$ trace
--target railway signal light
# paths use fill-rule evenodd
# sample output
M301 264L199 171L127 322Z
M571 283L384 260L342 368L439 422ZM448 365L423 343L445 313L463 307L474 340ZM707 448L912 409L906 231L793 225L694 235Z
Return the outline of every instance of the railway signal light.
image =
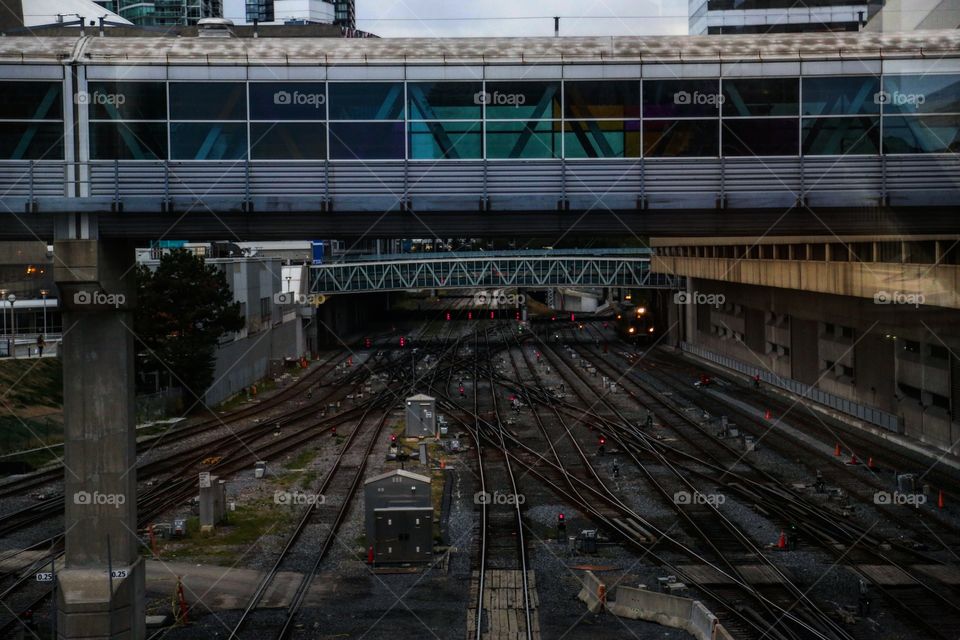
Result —
M575 322L576 320L575 314L573 313L571 313L570 316L570 320L571 322Z
M516 311L515 314L515 319L518 321L522 320L521 319L521 313L518 311Z
M446 317L446 321L450 321L451 319L451 313L448 311L445 316Z
M397 442L397 435L395 434L391 434L390 437L390 442L392 446L395 446Z
M556 315L554 315L551 317L551 321L556 321L557 318Z
M559 537L565 534L566 528L565 516L562 512L557 515L557 525L558 537Z
M598 440L599 444L598 451L598 455L605 455L605 448L606 440L604 435L600 435Z
M468 311L468 320L472 320L473 319L473 315L472 311Z
M371 338L367 337L366 339L365 337L364 344L366 349L370 349L372 346L372 342Z
M489 313L490 313L490 319L493 320L495 319L495 312L491 310Z
M399 341L399 345L402 349L403 348L406 346L406 338L404 337L400 337Z

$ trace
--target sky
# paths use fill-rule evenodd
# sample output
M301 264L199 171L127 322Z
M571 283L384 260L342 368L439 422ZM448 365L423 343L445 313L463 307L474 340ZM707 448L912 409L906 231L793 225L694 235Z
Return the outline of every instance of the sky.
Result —
M684 34L688 32L687 11L688 0L356 0L359 28L385 37L553 36L554 30L553 16L561 16L560 35L653 35Z

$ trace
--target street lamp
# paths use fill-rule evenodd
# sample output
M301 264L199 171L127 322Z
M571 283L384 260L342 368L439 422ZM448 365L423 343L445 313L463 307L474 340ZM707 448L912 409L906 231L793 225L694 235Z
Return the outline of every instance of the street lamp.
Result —
M6 308L4 305L2 309L3 323L3 335L6 335L7 331L6 324ZM0 300L5 299L8 292L8 289L0 289Z
M42 298L43 318L43 337L46 341L47 333L47 324L46 301L47 296L49 293L49 291L45 289L41 289L40 292Z
M11 328L11 333L14 337L14 344L15 346L16 325L14 309L14 304L16 300L16 296L12 293L7 296L8 301L10 302Z

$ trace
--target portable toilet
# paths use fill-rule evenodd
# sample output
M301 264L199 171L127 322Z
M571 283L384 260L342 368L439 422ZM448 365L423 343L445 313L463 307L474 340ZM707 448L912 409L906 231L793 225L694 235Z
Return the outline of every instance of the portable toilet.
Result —
M435 398L422 394L417 394L406 399L406 424L405 437L433 437L436 432L436 412L435 408L436 402Z

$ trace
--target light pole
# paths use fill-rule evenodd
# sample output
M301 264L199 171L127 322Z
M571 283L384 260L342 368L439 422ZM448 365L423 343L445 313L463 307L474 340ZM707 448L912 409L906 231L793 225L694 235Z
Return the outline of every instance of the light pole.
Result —
M6 309L5 304L2 308L3 324L3 335L6 335L7 331L6 318ZM8 290L4 289L0 289L0 301L5 300Z
M14 339L14 344L15 346L16 325L14 309L14 304L16 300L16 296L12 293L6 298L10 301L11 329L11 334Z
M40 292L42 298L43 318L43 337L46 341L47 333L47 324L46 301L47 296L49 293L49 291L45 289L41 289Z

